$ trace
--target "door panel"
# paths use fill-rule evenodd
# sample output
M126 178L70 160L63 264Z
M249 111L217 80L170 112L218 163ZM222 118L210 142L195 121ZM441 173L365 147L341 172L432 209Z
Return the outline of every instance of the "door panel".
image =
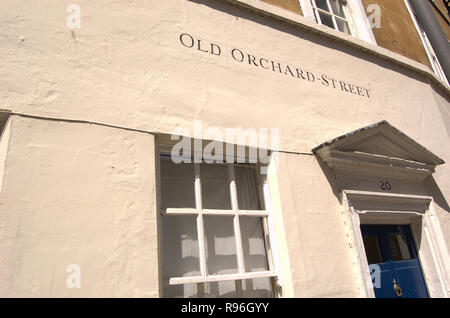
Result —
M363 236L363 240L369 264L376 264L380 266L380 281L381 283L379 288L374 287L375 296L382 298L392 298L401 297L405 298L428 297L428 294L420 264L415 247L411 231L408 225L361 225L361 232Z
M395 276L398 277L398 284L401 286L404 298L428 297L425 285L423 281L421 269L415 266L411 267L407 267L398 269L395 272ZM423 294L425 296L419 296Z
M394 275L391 270L381 270L380 277L380 288L374 288L376 298L396 298L395 293L393 287L392 289Z

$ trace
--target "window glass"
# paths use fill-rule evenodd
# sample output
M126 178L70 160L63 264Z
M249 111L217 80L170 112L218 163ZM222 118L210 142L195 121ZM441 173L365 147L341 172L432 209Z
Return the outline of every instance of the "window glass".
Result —
M231 209L230 184L227 165L223 164L209 164L205 163L200 165L201 169L200 171L202 188L202 205L203 209Z
M339 16L343 18L345 18L343 7L339 0L330 0L330 4L332 8L332 10L334 14Z
M363 240L366 254L367 258L369 264L376 264L383 263L383 259L381 255L381 251L380 251L378 239L376 235L372 235L368 236L363 236Z
M239 280L240 284L235 281L221 281L217 282L205 283L204 297L220 297L235 298L239 297L248 298L266 298L273 297L271 282L270 278L258 278L254 279Z
M253 167L248 167L236 165L234 168L235 174L235 179L237 190L238 204L239 210L264 210L264 205L261 199L262 195L257 176L257 169Z
M164 263L163 270L163 294L167 297L190 297L196 293L196 286L191 284L185 285L169 285L169 279L173 277L183 277L196 276L200 275L198 240L196 222L196 216L192 215L185 216L183 215L164 215L162 218L162 229L163 235L162 250Z
M312 0L315 1L317 7L321 9L329 12L329 7L328 9L327 1L325 0Z
M338 18L336 18L336 21L338 28L339 31L349 34L351 34L350 31L349 26L347 22Z
M273 297L271 282L271 278L257 278L255 279L247 279L242 281L243 297L249 298L251 297L255 297L266 298Z
M351 35L352 34L349 23L345 14L344 7L341 1L337 0L311 0L313 7L314 15L316 22L329 27Z
M199 263L199 253L196 220L196 215L164 215L162 219L163 241L163 249L165 264L164 269L165 277L175 277L196 276L200 274Z
M236 283L233 279L229 281L219 281L215 282L205 283L205 292L204 297L233 298L237 297L236 288Z
M162 158L160 163L161 171L161 188L162 208L195 208L195 202L194 185L195 181L194 170L194 165L185 163L180 164L176 164L169 158Z
M334 28L334 25L332 20L332 16L319 11L319 13L322 24L332 28Z
M389 235L388 236L388 240L391 252L392 258L394 261L398 261L407 260L412 258L409 250L408 245L405 234L391 234Z
M270 297L272 293L272 278L247 279L245 273L270 271L266 245L267 240L265 229L266 216L248 216L247 210L257 210L264 211L263 194L256 165L201 164L173 163L171 159L161 155L161 203L163 208L178 208L178 211L164 210L161 218L162 226L162 280L163 296L171 297ZM169 285L170 279L189 277L193 283ZM205 282L213 276L239 274L240 275L225 277L223 281ZM237 198L237 209L232 210L231 197ZM237 255L243 255L243 264L239 264ZM196 200L201 197L201 206L196 206ZM231 187L233 174L236 187ZM202 263L206 264L205 271L200 267ZM235 228L235 223L239 219L239 228ZM195 186L200 181L201 191ZM240 233L240 240L236 239L236 233ZM200 249L204 242L204 254ZM202 233L203 237L198 238L198 233ZM172 282L175 283L183 281L179 279ZM223 277L212 277L217 280ZM244 270L239 272L239 266ZM200 172L197 176L196 171Z
M203 217L206 246L206 261L209 275L215 275L235 273L238 273L236 246L234 231L233 220L233 216L218 216L206 215Z
M264 271L269 269L266 252L263 229L262 218L256 217L240 216L241 239L242 239L245 268L246 272Z
M168 285L164 286L163 293L164 297L173 298L195 298L199 297L198 292L199 292L198 288L198 284L194 283L194 284L172 285Z

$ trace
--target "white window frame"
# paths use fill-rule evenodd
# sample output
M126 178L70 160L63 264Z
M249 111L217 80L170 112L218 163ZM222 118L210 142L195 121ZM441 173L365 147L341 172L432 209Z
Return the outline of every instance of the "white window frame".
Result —
M264 182L262 189L265 210L240 210L238 207L237 190L234 178L234 167L240 163L222 163L228 167L228 173L230 184L231 206L232 210L204 209L202 206L202 200L200 163L194 163L194 167L195 181L194 185L195 203L195 208L160 208L161 216L168 215L197 215L197 232L199 247L200 276L178 277L171 277L169 280L169 285L193 284L198 284L221 281L236 281L236 288L238 295L241 290L241 280L260 278L274 278L278 280L271 282L273 297L277 295L275 287L281 285L279 272L277 264L273 258L277 256L276 245L276 241L271 219L271 214L268 184ZM233 224L237 256L238 273L218 275L212 275L208 274L206 258L205 239L203 219L204 215L219 215L233 217ZM245 272L245 264L239 219L239 216L244 216L261 217L264 230L264 238L266 250L266 254L269 270L265 271L251 272ZM161 154L166 155L171 154L160 150L158 153L159 160L161 160ZM201 291L205 288L199 286ZM221 163L212 163L215 164L223 164Z
M361 0L346 0L347 3L344 7L344 12L351 31L353 37L358 38L367 42L374 45L377 45L376 41L362 3ZM316 22L313 5L311 4L311 0L299 0L302 11L304 16L315 22ZM331 11L333 15L333 21L336 26L334 15ZM329 8L330 7L329 0L327 0ZM334 29L339 32L341 32L336 28ZM318 19L320 25L320 16Z

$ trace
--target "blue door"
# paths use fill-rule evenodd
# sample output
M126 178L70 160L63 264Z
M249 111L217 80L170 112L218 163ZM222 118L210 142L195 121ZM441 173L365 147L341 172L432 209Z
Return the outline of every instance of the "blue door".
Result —
M361 229L367 258L369 264L375 264L379 265L381 271L378 277L380 284L374 284L375 297L386 298L427 298L428 294L409 225L361 225ZM373 275L373 281L377 279L377 275Z

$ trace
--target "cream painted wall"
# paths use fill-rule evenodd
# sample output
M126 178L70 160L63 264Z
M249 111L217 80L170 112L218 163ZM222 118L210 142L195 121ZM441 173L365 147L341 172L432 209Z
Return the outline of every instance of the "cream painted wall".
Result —
M448 91L442 93L410 70L333 40L220 2L175 0L112 1L77 1L81 8L81 29L69 30L66 25L68 1L3 1L0 5L0 98L3 108L19 113L104 123L159 133L171 133L175 127L192 128L194 120L202 120L205 127L280 128L280 149L295 152L308 152L321 142L384 119L450 163ZM158 296L154 170L154 141L151 135L103 126L32 119L14 116L1 196L0 223L9 225L0 229L2 268L0 276L0 296ZM314 156L281 153L278 177L280 203L292 276L292 291L296 297L354 297L359 294L352 257L338 200ZM372 97L367 98L250 65L234 61L229 54L234 47L246 53L367 87ZM436 196L440 195L438 214L447 242L450 247L450 198L450 170L447 163L435 172ZM224 54L217 56L181 45L179 35L187 32L196 39L220 45ZM70 291L65 285L66 266L72 263L81 264L83 289Z
M308 156L292 154L280 154L280 161L278 172L280 199L292 273L292 280L295 297L358 297L360 292L355 278L358 272L352 258L354 247L349 244L346 235L345 220L342 216L341 206L319 164L314 156Z
M0 13L2 44L0 51L3 57L0 66L2 72L0 92L4 108L19 112L75 119L83 119L154 131L170 133L177 126L192 127L194 119L201 119L208 125L219 127L281 127L282 148L295 151L308 151L319 142L381 119L387 120L443 157L449 154L441 147L443 139L433 138L443 127L440 122L435 130L410 128L423 127L430 120L441 122L441 116L436 107L429 84L417 80L417 76L402 68L347 46L219 2L174 0L170 1L153 0L149 1L113 1L105 2L79 1L82 15L80 29L69 30L66 25L68 1L45 1L41 2L17 1L4 2ZM235 61L230 56L231 48L239 48L244 52L351 82L370 88L372 99L364 98L278 73ZM197 39L213 42L221 46L224 53L219 57L182 46L179 40L180 34L187 32Z
M158 275L154 164L154 139L152 135L83 124L45 121L12 116L11 133L2 192L0 198L0 297L81 297L158 296ZM71 274L66 271L69 264L79 264L81 271L81 288L68 289L65 281Z

